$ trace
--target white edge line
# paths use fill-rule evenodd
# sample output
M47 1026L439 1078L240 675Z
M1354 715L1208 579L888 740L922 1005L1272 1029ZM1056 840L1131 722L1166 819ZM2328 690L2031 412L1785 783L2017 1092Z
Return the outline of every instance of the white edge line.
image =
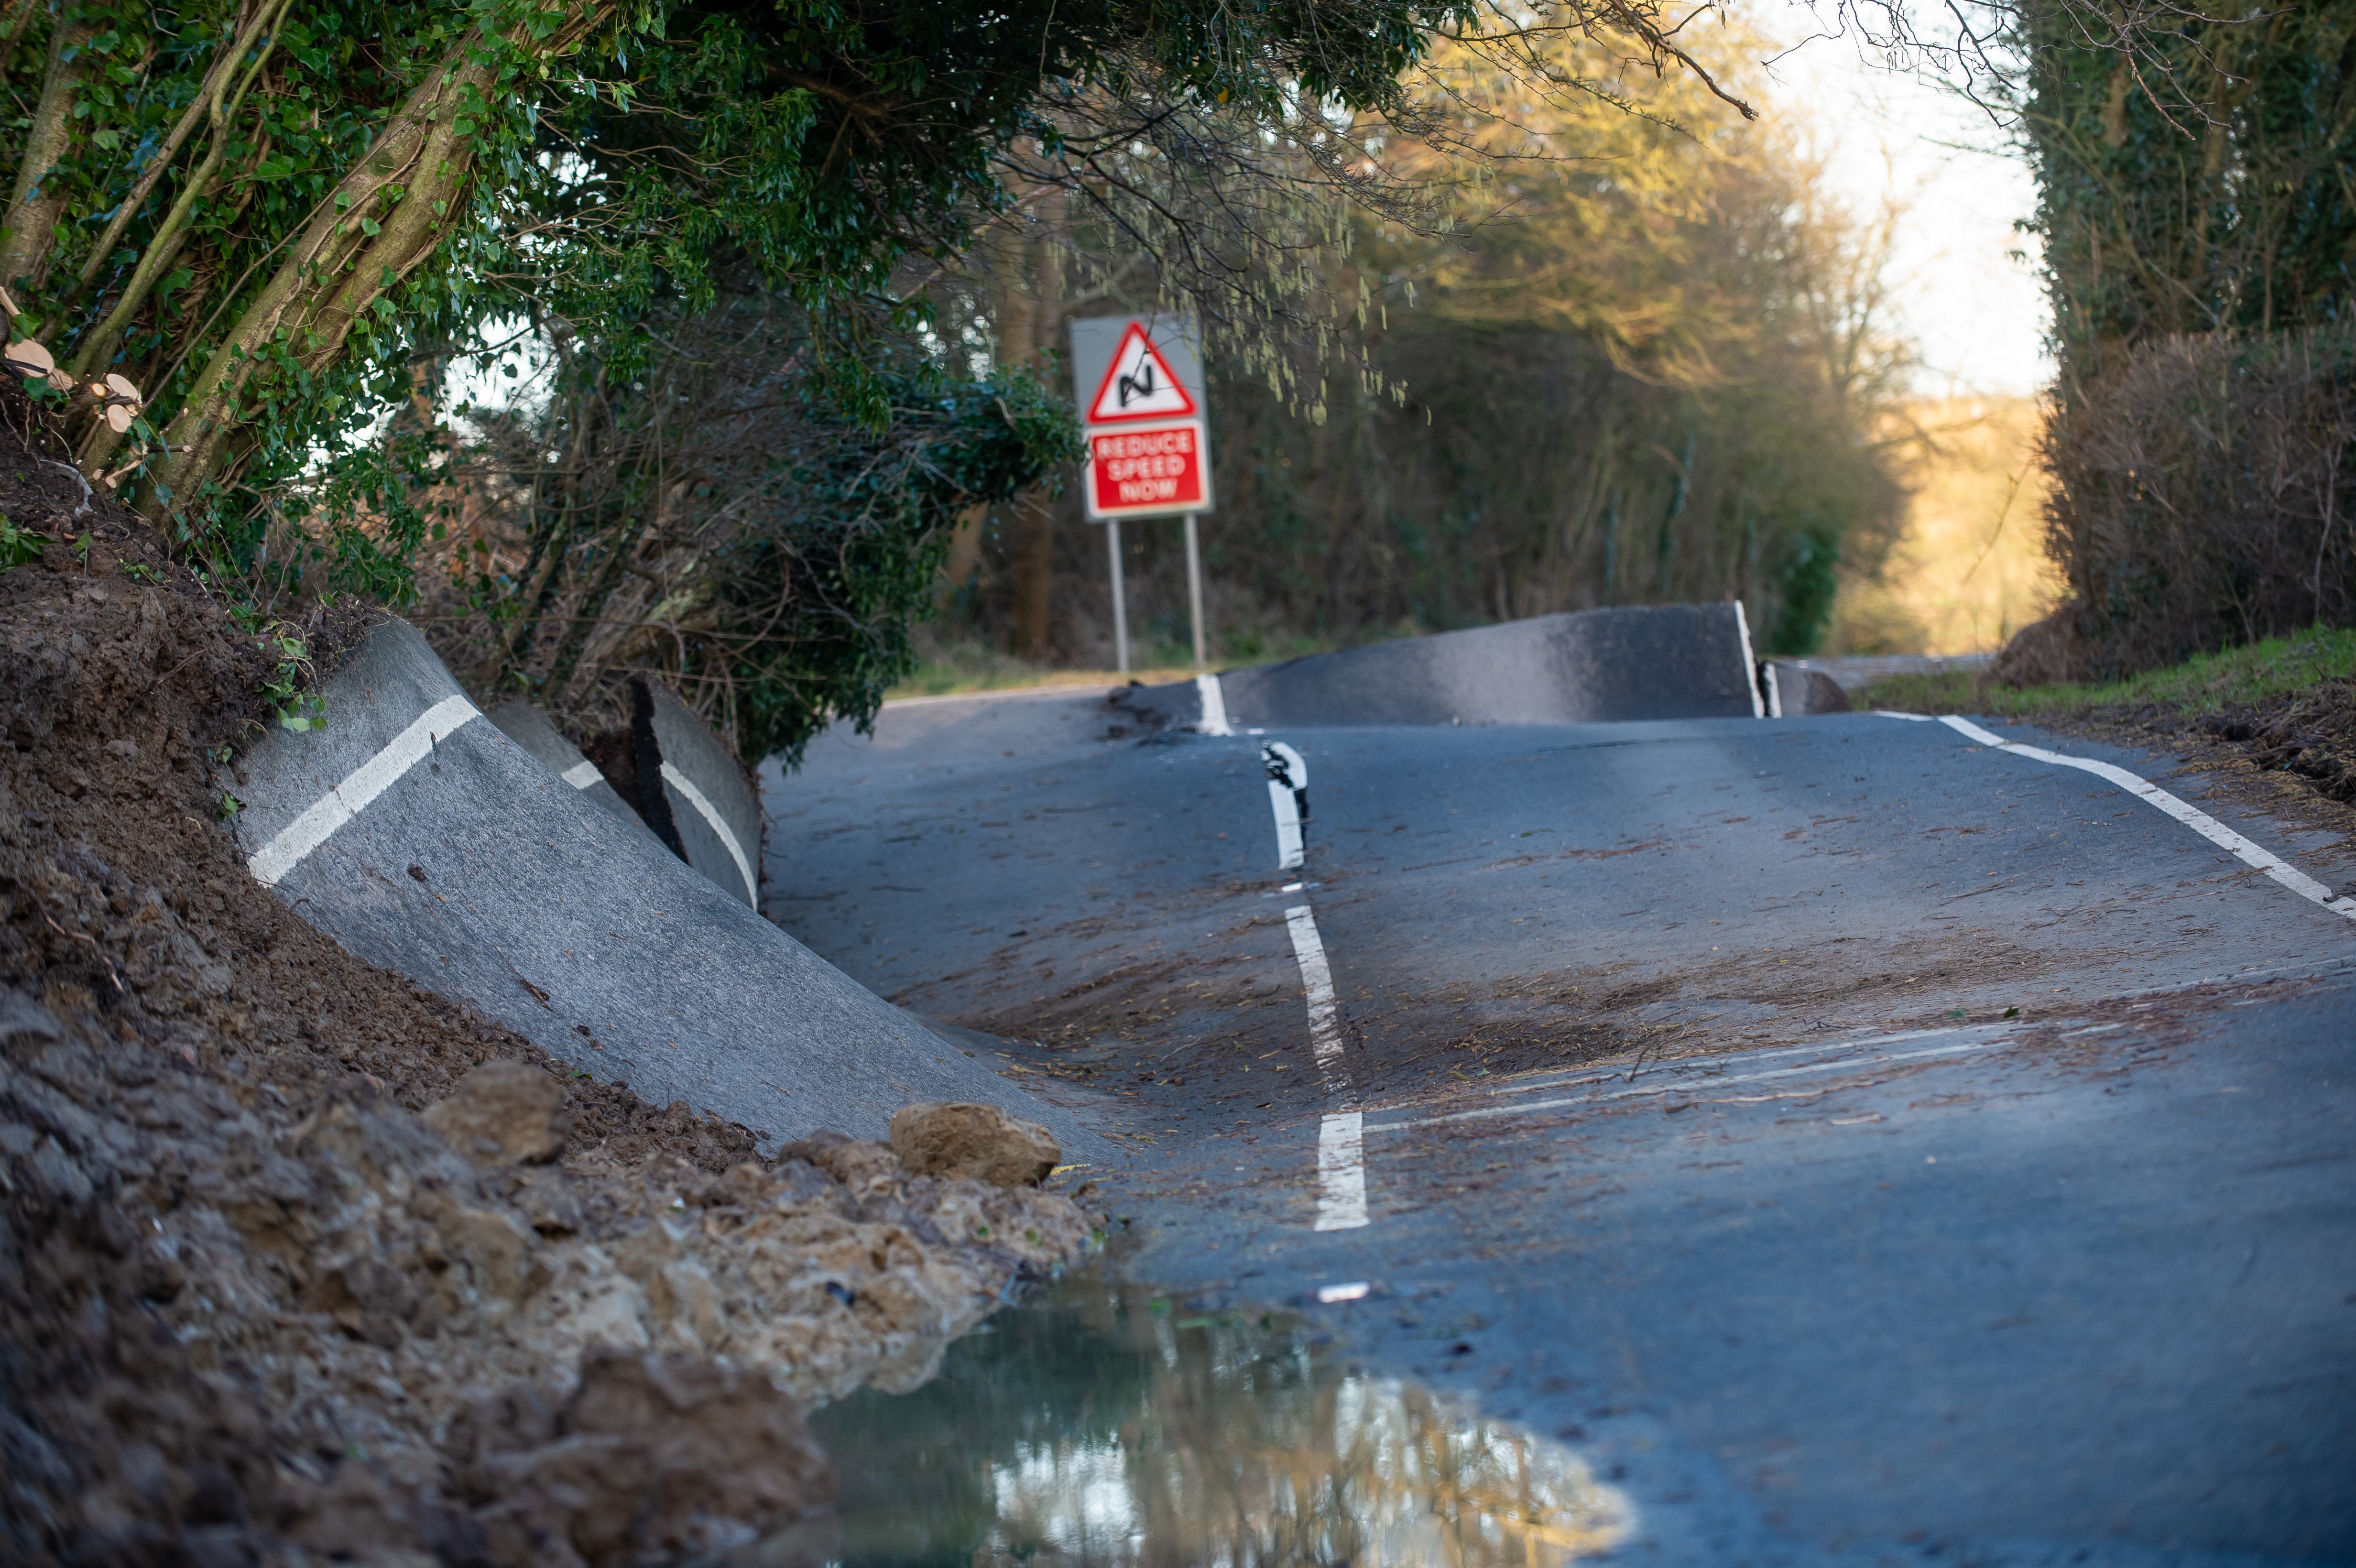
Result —
M1205 673L1194 677L1201 707L1201 714L1197 728L1204 735L1228 736L1234 733L1226 709L1220 678L1216 674Z
M1747 615L1742 601L1738 598L1733 603L1736 610L1745 685L1750 693L1754 717L1765 717L1766 713L1759 688L1759 673L1747 623Z
M451 696L434 704L372 756L360 764L249 858L249 870L262 886L275 886L306 857L407 773L442 740L481 714L465 696Z
M749 902L757 904L757 883L743 849L736 837L712 805L695 784L666 759L659 769L662 778L679 791L719 837L730 854L745 885Z
M1771 661L1762 666L1766 691L1767 716L1779 718L1783 716L1780 696L1780 686L1775 665Z
M2090 773L2146 801L2297 894L2343 918L2356 919L2356 898L2333 895L2328 887L2286 864L2281 859L2186 802L2126 769L2093 759L2072 756L2005 740L1957 715L1945 715L1939 721L1980 744L2054 765L2069 767Z
M587 788L601 781L603 776L595 763L585 759L563 772L560 776L566 783L578 790Z

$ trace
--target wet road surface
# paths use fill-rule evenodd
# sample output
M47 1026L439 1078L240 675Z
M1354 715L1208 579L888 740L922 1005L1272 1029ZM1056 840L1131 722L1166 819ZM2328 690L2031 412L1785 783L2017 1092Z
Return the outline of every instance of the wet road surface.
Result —
M2356 1561L2356 928L2103 779L1988 748L1945 726L1876 717L1105 738L1113 720L1092 694L895 705L873 741L830 734L793 778L767 780L769 912L797 937L892 1000L969 1030L974 1053L1118 1136L1130 1160L1101 1174L1136 1246L1122 1267L1210 1308L1293 1302L1375 1375L1415 1378L1574 1448L1633 1510L1613 1561L2219 1563ZM2332 836L2208 799L2203 809L2337 892L2356 871ZM1262 746L1290 745L1307 771L1306 859L1288 869ZM2165 760L2041 736L2024 725L2001 735L2118 763L2195 798Z

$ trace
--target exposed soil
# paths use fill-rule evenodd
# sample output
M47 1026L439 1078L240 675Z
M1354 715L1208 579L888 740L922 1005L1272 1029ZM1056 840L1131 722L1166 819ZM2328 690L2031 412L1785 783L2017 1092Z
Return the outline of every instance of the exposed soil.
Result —
M907 1387L1017 1279L1053 1269L1087 1247L1093 1222L1062 1196L908 1174L884 1146L814 1139L759 1165L750 1131L569 1075L528 1042L337 947L252 880L219 816L219 759L262 723L265 654L141 522L0 431L0 513L51 539L40 560L0 573L0 1560L37 1563L638 1563L772 1538L828 1508L832 1476L801 1429L798 1406L868 1381ZM329 660L362 624L349 613L306 625L314 655ZM515 1129L455 1151L435 1125ZM540 1096L494 1093L500 1061Z
M2161 706L2095 709L2068 726L2100 737L2170 752L2258 805L2290 812L2343 832L2356 833L2356 677L2324 680L2305 689L2193 719Z

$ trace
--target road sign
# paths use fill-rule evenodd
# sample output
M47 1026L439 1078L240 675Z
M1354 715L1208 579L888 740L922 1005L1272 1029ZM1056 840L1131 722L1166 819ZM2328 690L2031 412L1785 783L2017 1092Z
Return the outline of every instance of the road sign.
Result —
M1149 315L1078 319L1070 324L1075 400L1085 425L1090 451L1082 489L1087 517L1106 523L1117 661L1124 676L1130 667L1119 527L1123 517L1177 514L1183 517L1194 659L1198 672L1205 668L1205 642L1197 517L1212 507L1211 470L1205 438L1206 406L1199 336L1191 319Z
M1144 323L1131 321L1128 326L1085 414L1086 422L1097 424L1194 416L1199 411L1194 398L1154 342Z
M1144 315L1085 319L1071 323L1074 392L1089 440L1088 471L1082 488L1089 519L1103 521L1121 517L1198 513L1212 509L1214 496L1205 437L1206 405L1198 338L1192 321L1171 316Z
M1205 449L1203 423L1196 420L1162 425L1090 429L1088 436L1090 451L1086 500L1090 517L1106 519L1128 516L1199 512L1209 509L1211 499L1209 468Z

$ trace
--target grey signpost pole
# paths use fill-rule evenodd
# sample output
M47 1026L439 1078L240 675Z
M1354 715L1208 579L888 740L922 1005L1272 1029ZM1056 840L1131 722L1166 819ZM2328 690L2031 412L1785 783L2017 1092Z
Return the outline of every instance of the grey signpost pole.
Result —
M1196 513L1187 512L1183 519L1193 641L1193 651L1195 672L1200 675L1207 670L1202 579Z
M1110 564L1110 584L1118 673L1124 677L1130 675L1130 651L1125 603L1122 551L1119 518L1112 517L1106 522Z

